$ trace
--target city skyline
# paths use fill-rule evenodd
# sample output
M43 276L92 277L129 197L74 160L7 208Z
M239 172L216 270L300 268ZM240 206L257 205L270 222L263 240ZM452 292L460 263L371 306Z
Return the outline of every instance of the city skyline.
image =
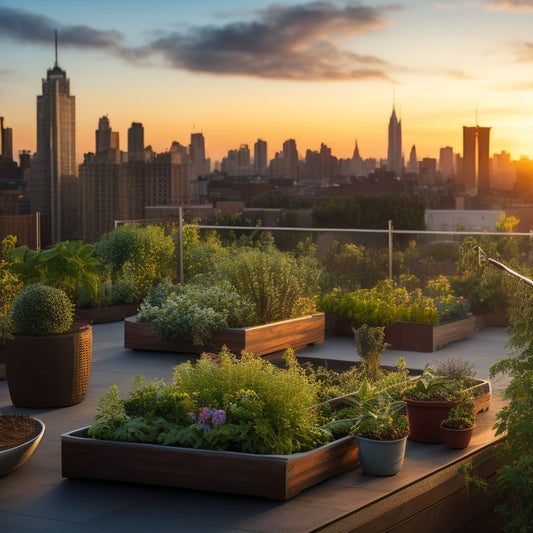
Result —
M0 69L0 110L13 134L14 155L22 149L36 151L35 99L47 70L54 65L54 29L59 31L59 66L67 72L76 101L77 163L81 162L84 153L94 151L94 133L100 117L107 115L119 137L121 150L127 150L127 132L133 122L143 123L146 142L157 152L166 152L174 140L188 145L191 133L203 133L206 141L205 152L212 162L221 160L230 150L263 138L268 144L268 159L283 149L283 142L294 138L301 158L306 149L317 150L325 142L338 158L351 158L356 141L362 158L387 158L387 125L393 105L402 124L403 154L406 161L413 144L419 157L438 158L441 147L452 146L455 152L462 152L462 127L477 125L491 127L491 154L506 150L515 158L533 154L533 102L527 66L533 62L528 32L533 18L533 3L519 0L433 3L418 1L387 3L286 1L269 4L240 0L226 1L223 7L211 0L192 6L188 3L153 0L148 11L138 1L107 3L98 0L73 7L64 0L48 0L45 5L35 0L0 0L0 45L3 51Z

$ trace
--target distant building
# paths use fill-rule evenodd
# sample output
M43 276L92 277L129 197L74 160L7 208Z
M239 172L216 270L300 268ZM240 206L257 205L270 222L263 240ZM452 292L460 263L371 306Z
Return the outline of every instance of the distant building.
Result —
M406 169L408 173L418 173L419 171L419 164L417 158L416 148L415 145L413 145L410 152L409 160L407 164L407 169Z
M491 190L502 191L514 191L517 179L517 174L516 165L511 161L509 152L503 151L499 154L493 154L490 175Z
M75 138L75 96L70 94L70 81L66 76L66 72L59 67L57 60L57 33L56 35L56 60L53 68L47 70L47 78L42 80L42 95L37 96L37 152L32 166L31 179L31 198L33 211L40 211L49 222L50 228L49 240L54 243L69 238L79 238L79 220L80 206L77 188Z
M394 106L389 122L388 134L387 169L396 173L397 176L401 175L403 166L402 153L402 133L401 120L398 120L396 114Z
M145 157L144 150L144 129L142 123L132 122L131 126L128 130L128 162L143 162Z
M351 161L351 173L355 176L363 176L367 173L364 165L364 161L360 155L357 139L356 141L354 150Z
M13 160L13 145L12 128L4 128L4 118L2 115L0 118L0 156L5 159Z
M475 127L463 126L463 169L462 169L464 188L465 193L471 195L483 194L488 192L490 188L489 176L490 170L489 158L490 127L481 127L476 125Z
M284 175L280 177L289 178L297 182L298 174L298 154L296 146L296 143L294 139L289 139L283 143L283 151L284 171Z
M254 145L254 171L257 175L262 176L267 176L267 163L268 159L267 148L267 142L259 138Z
M119 132L112 131L109 119L107 115L99 118L99 126L95 133L96 153L96 157L112 163L116 163L120 162Z
M454 159L453 148L449 146L440 149L439 160L439 169L441 173L443 180L446 182L448 178L452 177L455 173L454 166Z
M210 173L210 163L208 159L206 159L205 144L205 140L202 133L191 133L191 140L189 148L191 167L191 179L195 180Z
M419 180L421 185L432 186L430 187L437 185L437 163L435 158L423 158L420 164L419 176Z

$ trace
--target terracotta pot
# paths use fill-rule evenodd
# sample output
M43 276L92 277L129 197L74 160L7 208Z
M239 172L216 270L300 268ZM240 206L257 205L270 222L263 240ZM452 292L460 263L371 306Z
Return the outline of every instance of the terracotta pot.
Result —
M443 443L443 433L441 429L441 423L448 415L451 408L455 405L453 402L421 400L414 400L404 397L403 399L406 403L406 408L409 426L409 440L418 442L429 443Z
M456 429L446 428L441 425L441 429L442 433L443 441L446 446L451 449L463 449L467 448L470 443L474 427L463 429Z
M84 399L88 386L90 376L92 355L92 327L87 324L76 323L68 333L60 335L40 336L18 336L6 341L6 373L11 399L14 405L33 408L60 407L77 404Z

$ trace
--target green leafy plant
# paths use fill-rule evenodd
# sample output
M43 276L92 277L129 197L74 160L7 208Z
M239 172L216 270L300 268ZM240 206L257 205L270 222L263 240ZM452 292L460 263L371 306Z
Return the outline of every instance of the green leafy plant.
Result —
M162 227L151 225L146 226L126 225L117 228L103 237L95 246L95 255L108 270L111 282L130 280L134 281L136 298L139 303L157 283L166 279L175 279L177 275L177 265L175 247L172 236L168 235Z
M93 438L147 442L167 445L268 454L290 454L315 448L330 441L331 434L318 428L316 412L308 407L316 403L317 385L308 380L303 369L298 366L282 369L261 358L244 352L239 359L226 349L217 354L203 354L198 361L182 363L174 368L172 383L167 385L158 380L149 382L138 376L128 398L120 401L116 385L99 401L96 421L88 431Z
M315 311L315 299L319 291L319 284L320 270L314 261L307 257L295 258L292 254L271 248L266 250L244 249L237 252L225 266L227 278L237 290L241 296L254 304L257 324L263 324L295 317Z
M152 291L141 304L136 318L137 322L149 323L155 333L165 340L172 340L179 336L189 336L195 345L204 345L209 342L214 332L229 327L242 327L248 324L249 317L253 314L253 307L245 300L227 283L219 283L218 285L204 286L196 284L174 285L163 283Z
M457 403L464 398L464 386L461 380L454 379L443 376L434 376L427 370L415 383L405 390L404 395L407 399L425 401L440 401L453 402Z
M348 320L354 327L358 328L365 324L372 327L392 325L397 321L419 322L433 324L439 324L438 312L433 300L418 293L409 294L405 288L395 286L391 283L385 281L380 283L371 289L360 289L350 292L335 290L325 295L319 303L319 307L322 311L333 314L340 318Z
M13 300L11 316L12 332L16 335L52 335L66 333L72 325L74 314L74 306L65 292L60 289L41 284L27 285L20 294Z
M99 270L100 263L94 255L94 246L80 241L62 241L48 249L38 252L30 250L27 246L17 247L8 252L8 257L13 263L13 271L19 275L24 284L40 283L61 289L76 303L86 298L97 298L100 277Z
M470 399L465 399L457 405L451 408L449 413L442 423L442 427L453 429L468 429L474 427L475 423L475 407L473 401Z
M387 406L383 409L376 413L369 412L355 422L349 432L353 435L374 440L382 440L389 441L402 439L407 437L409 433L408 421L406 415L400 413L399 411L405 407L405 403L400 401Z

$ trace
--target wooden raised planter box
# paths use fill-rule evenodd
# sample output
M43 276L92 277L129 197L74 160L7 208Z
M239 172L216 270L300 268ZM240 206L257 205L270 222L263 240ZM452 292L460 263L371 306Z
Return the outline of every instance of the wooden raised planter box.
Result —
M69 478L86 478L157 485L264 497L275 500L288 500L307 488L358 465L358 449L355 437L345 437L311 451L290 455L264 455L235 452L203 450L148 444L99 440L88 437L86 427L62 435L62 476Z
M205 351L218 351L224 345L232 352L238 354L243 350L260 356L284 350L291 346L294 350L302 349L311 344L324 342L325 328L325 317L323 312L298 318L286 320L264 325L241 328L228 328L215 333L209 346L194 345L190 339L180 338L170 341L160 339L151 329L149 323L137 323L135 316L126 318L124 328L124 344L127 349L191 353L201 353Z
M77 312L77 316L79 320L85 321L91 324L95 324L113 322L122 321L126 318L136 313L138 308L138 304L125 304L123 305L117 305L104 307L86 308L79 309Z
M476 331L476 316L471 316L465 318L442 324L434 325L419 323L399 321L392 325L387 327L385 340L391 344L391 348L397 350L403 350L423 352L434 352L445 345L458 340L468 338Z
M452 342L470 337L476 330L478 325L478 321L475 316L470 316L465 318L437 325L421 323L398 321L391 325L386 327L385 332L385 341L390 344L390 348L394 350L401 350L423 352L433 352ZM335 335L346 336L353 336L351 325L347 320L337 318L334 328Z

